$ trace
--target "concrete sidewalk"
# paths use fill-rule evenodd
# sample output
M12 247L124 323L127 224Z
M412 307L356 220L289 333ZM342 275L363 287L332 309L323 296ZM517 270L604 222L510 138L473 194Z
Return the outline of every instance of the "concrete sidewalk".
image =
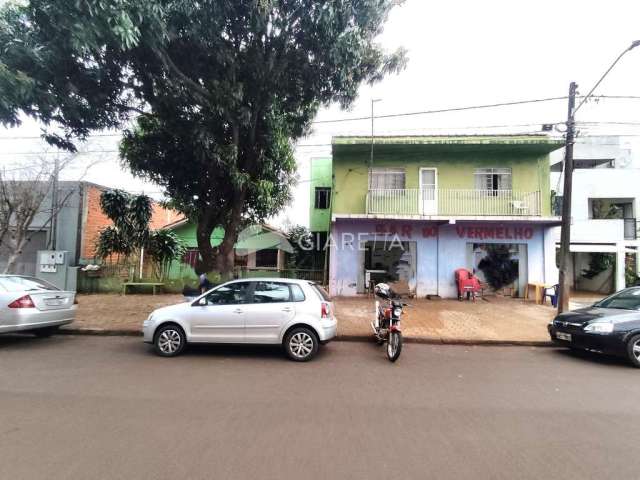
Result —
M407 341L438 343L506 344L541 345L550 343L545 326L555 314L555 310L549 306L542 306L520 300L495 296L474 302L451 300L437 300L415 299L410 300L411 305L405 309L402 325L404 335ZM151 311L162 306L178 303L184 299L181 295L137 295L98 294L79 296L79 307L76 323L62 328L66 334L141 335L141 324ZM372 334L370 325L374 310L374 299L363 297L343 297L334 299L338 324L338 337L345 340L362 340L370 338Z
M451 300L435 300L417 299L409 300L410 306L406 307L402 323L402 327L405 338L412 340L441 343L451 343L526 344L531 345L550 343L546 327L555 314L554 308L524 302L522 300L495 296L474 302ZM341 334L346 336L371 335L371 329L369 325L374 309L374 299L354 298L340 298L335 300Z

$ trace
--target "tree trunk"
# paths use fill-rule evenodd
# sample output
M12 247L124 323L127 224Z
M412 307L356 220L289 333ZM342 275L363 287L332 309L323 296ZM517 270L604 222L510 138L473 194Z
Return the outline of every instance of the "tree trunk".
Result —
M212 271L214 268L216 257L215 251L211 244L211 236L218 222L216 215L209 211L210 212L204 212L198 222L196 230L197 243L200 256L196 266L197 273L203 273Z
M235 262L235 245L237 241L239 230L242 220L242 213L244 209L245 193L243 189L234 199L234 201L229 218L225 224L225 232L224 237L218 249L217 264L217 268L222 280L232 279Z
M21 255L27 239L23 236L19 236L11 247L11 252L9 256L3 274L13 274L15 273L14 269L18 260Z
M7 263L3 272L3 274L14 274L14 268L17 261L20 255L20 252L12 252L9 256L7 262Z

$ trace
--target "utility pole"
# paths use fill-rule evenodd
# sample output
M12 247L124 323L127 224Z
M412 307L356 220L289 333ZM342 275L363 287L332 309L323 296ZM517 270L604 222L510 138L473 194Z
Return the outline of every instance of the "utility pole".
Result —
M572 282L573 272L573 267L572 256L570 248L571 208L572 188L573 166L573 151L575 132L575 122L574 113L577 84L572 81L569 88L567 127L565 141L564 176L564 182L562 204L561 241L560 251L559 284L558 312L561 313L568 310L569 300L569 294Z
M57 228L58 206L59 173L60 166L58 157L56 155L54 166L54 170L52 182L51 209L52 207L51 218L51 246L52 250L56 250L57 244Z
M369 168L372 168L373 164L373 160L374 140L374 105L375 103L380 101L380 99L376 99L372 98L371 101L371 144L370 153Z

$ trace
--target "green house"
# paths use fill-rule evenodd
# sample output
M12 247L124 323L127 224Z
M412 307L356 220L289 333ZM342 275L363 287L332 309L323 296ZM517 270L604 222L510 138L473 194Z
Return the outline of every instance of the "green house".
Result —
M285 268L285 258L287 253L291 253L292 249L283 233L273 227L264 224L251 226L240 232L238 241L235 246L235 258L236 276L278 276ZM179 237L186 249L184 257L172 263L169 273L169 280L180 283L193 283L197 278L194 268L199 258L196 233L196 224L184 218L162 228L172 230ZM224 235L224 229L218 227L212 232L211 243L214 248L221 244Z
M310 204L309 230L313 233L318 232L325 233L329 231L331 218L330 215L331 210L332 190L333 183L332 174L332 161L331 157L323 157L321 158L311 158Z
M542 135L524 136L394 137L377 137L372 147L371 137L333 137L333 160L334 190L332 214L405 215L423 217L460 215L545 217L550 216L549 153L561 147L561 142ZM373 148L373 162L369 159Z

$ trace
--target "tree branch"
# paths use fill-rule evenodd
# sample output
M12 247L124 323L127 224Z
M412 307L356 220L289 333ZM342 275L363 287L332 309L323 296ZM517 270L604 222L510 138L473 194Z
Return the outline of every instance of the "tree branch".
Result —
M172 60L168 54L160 48L156 47L152 47L153 51L163 63L165 67L180 79L184 83L192 89L196 94L204 99L205 103L209 103L213 99L209 92L203 87L184 73Z
M137 113L140 115L147 116L151 118L154 116L150 113L143 110L139 108L120 103L119 102L116 106L123 109L133 112Z

